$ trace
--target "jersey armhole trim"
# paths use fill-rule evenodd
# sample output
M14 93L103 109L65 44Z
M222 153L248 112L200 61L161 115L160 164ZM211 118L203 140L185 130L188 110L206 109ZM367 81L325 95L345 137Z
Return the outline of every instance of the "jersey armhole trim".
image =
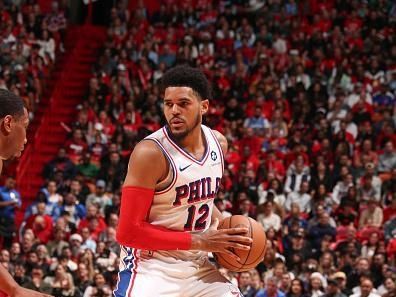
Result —
M162 194L166 193L167 192L172 189L172 188L176 182L177 178L177 170L173 160L161 143L156 139L152 138L145 138L146 140L150 140L156 143L157 144L164 155L165 157L168 161L170 165L171 170L173 171L172 180L168 186L163 189L159 191L155 191L155 195Z

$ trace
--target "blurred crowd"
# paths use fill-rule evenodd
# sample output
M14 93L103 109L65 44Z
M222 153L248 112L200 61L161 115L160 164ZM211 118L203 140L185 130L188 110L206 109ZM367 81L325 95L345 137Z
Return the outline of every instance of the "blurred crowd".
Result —
M268 248L264 261L253 271L236 273L220 268L225 277L239 286L246 297L279 296L391 297L396 295L396 64L396 2L384 0L351 1L333 0L210 1L206 0L186 1L164 0L157 11L149 12L140 0L135 10L129 12L126 1L118 1L112 11L106 41L93 69L86 95L76 109L76 119L68 128L70 138L42 171L46 181L33 204L26 211L25 220L19 232L0 253L2 264L8 267L21 284L60 296L110 296L117 279L119 247L115 240L121 186L125 176L130 152L138 141L165 124L162 114L162 100L157 83L165 71L176 64L187 63L203 70L213 86L213 98L204 124L223 133L229 141L224 178L215 203L224 215L240 214L253 217L266 229ZM13 179L9 178L0 192L0 197L19 195ZM12 17L2 36L23 27ZM0 216L12 216L13 210L0 205ZM27 37L43 38L27 31ZM48 53L43 58L54 61ZM28 14L34 18L36 9Z
M49 76L54 65L57 53L64 51L62 37L66 29L67 22L65 14L58 2L54 2L49 13L45 14L41 12L40 7L35 1L24 1L24 4L16 5L13 1L1 0L0 3L0 88L5 88L13 92L23 98L30 112L30 118L32 119L43 94L46 84L46 80Z

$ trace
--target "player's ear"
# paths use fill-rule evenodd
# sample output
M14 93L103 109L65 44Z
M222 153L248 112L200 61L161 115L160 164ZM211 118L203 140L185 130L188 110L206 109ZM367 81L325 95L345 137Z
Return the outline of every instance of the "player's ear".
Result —
M12 123L13 117L10 115L6 115L0 122L0 127L3 133L7 135L11 132L12 127Z
M201 102L201 113L202 115L206 114L209 108L209 100L207 99L203 100Z

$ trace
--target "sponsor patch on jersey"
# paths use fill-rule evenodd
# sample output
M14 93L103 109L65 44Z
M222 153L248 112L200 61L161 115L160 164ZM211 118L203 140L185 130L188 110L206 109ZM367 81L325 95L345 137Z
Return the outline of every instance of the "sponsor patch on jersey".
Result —
M218 160L217 159L217 155L215 151L212 151L211 154L211 159L214 161Z

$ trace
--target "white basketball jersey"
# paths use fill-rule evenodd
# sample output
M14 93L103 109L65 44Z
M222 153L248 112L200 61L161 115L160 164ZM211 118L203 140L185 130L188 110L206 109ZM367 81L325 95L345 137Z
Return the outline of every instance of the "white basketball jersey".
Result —
M206 140L206 150L201 160L196 159L176 144L170 137L165 126L144 139L155 141L162 151L169 162L169 166L173 176L172 181L169 186L164 189L155 192L148 218L148 222L154 225L162 226L172 230L182 231L194 233L199 232L203 232L208 229L211 223L211 218L213 207L213 202L219 188L224 168L224 162L222 149L216 137L210 128L202 125L202 130ZM204 253L197 251L158 251L161 255L184 260L200 258Z

